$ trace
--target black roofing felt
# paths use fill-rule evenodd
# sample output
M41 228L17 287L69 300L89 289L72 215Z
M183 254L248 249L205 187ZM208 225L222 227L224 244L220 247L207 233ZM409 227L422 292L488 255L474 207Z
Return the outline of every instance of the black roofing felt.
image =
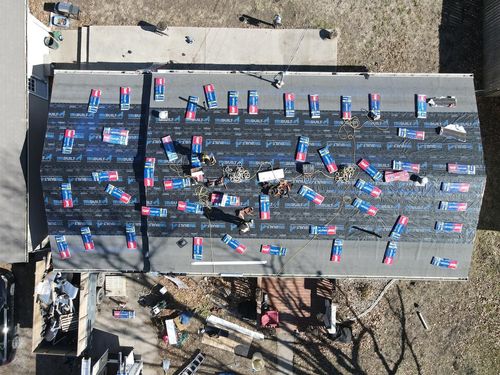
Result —
M361 121L358 131L343 125L338 111L322 111L320 120L312 120L307 111L296 111L295 118L285 119L282 110L261 110L258 116L246 114L246 103L240 104L240 116L228 116L225 109L206 111L199 108L196 121L185 121L183 109L169 109L169 119L160 122L155 109L148 112L136 104L123 113L116 104L102 104L95 115L86 115L87 104L52 103L44 151L42 179L50 235L66 234L74 257L67 261L57 260L57 268L90 268L93 263L97 269L141 269L145 267L159 271L185 273L220 273L237 272L230 268L196 268L191 265L191 236L205 237L205 260L268 260L270 264L277 259L259 253L260 244L279 244L290 248L289 254L281 259L279 267L248 268L248 274L331 275L377 277L457 277L429 264L433 255L457 258L464 268L454 274L466 278L485 184L485 177L478 117L475 112L429 113L426 120L416 120L413 112L383 112L382 121L372 122L363 111L352 114ZM240 165L249 170L252 180L241 183L228 183L226 187L203 189L203 193L217 191L239 196L243 206L253 206L256 212L254 228L247 234L239 235L235 222L222 215L208 217L177 211L177 201L200 202L200 187L195 185L185 189L165 191L163 179L182 177L188 172L192 135L203 135L203 151L215 156L218 165L204 168L207 178L221 177L224 167ZM317 151L327 145L338 166L353 165L363 157L381 171L390 170L392 160L420 163L421 176L427 176L431 182L425 187L417 187L411 182L375 182L357 166L349 182L338 182L325 170ZM271 168L284 168L286 179L294 184L289 198L271 198L271 221L258 219L260 187L255 178L257 171ZM104 192L105 183L92 182L91 172L117 169L120 179L114 184L133 196L131 204L120 203ZM398 217L403 214L409 217L408 229L402 236L393 266L380 265L389 234ZM304 177L294 159L299 136L308 136L310 140L307 162L313 164L315 171L312 177ZM102 127L125 128L130 131L129 146L112 145L101 142ZM435 128L451 123L460 124L467 129L467 143L440 137ZM124 229L126 222L134 222L142 244L133 256L126 247ZM156 157L155 184L154 188L143 188L143 157ZM245 255L234 256L220 239L227 232L249 247ZM89 225L96 240L95 254L84 253L83 244L79 238L80 226ZM168 162L160 141L164 135L172 135L180 160ZM304 184L326 197L322 205L316 205L295 193ZM62 137L66 128L76 129L75 145L70 156L61 154ZM60 187L62 182L72 182L74 209L62 209ZM463 223L463 233L437 233L434 228L436 220ZM472 164L476 166L476 175L456 175L447 172L446 163ZM374 198L353 187L358 178L372 183L382 190L381 198ZM337 235L314 238L309 234L309 225L336 225ZM341 263L332 266L329 257L333 238L345 240ZM380 209L375 217L365 215L350 204L357 196ZM441 182L469 182L469 193L448 193L440 190ZM168 218L141 217L139 208L144 205L167 208ZM404 128L426 131L425 141L403 139L397 136L397 128ZM440 201L465 202L469 205L465 212L451 212L438 209ZM108 257L123 253L134 259L130 264L110 261ZM297 259L308 254L308 245L316 258L297 265ZM187 238L189 245L181 250L172 242L181 237ZM234 208L219 208L223 214L234 216ZM286 263L294 257L292 264L287 268ZM379 264L368 271L375 260Z

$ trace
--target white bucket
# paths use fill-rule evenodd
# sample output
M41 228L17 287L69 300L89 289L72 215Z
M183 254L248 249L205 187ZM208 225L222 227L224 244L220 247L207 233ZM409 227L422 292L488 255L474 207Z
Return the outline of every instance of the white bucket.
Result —
M252 357L252 367L253 371L257 371L256 372L264 370L265 366L265 361L264 361L261 353L259 352L255 352Z

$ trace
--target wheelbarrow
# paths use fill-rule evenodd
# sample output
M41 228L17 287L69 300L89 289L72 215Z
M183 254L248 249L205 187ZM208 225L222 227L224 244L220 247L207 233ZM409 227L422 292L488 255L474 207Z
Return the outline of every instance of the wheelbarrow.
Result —
M44 38L44 44L49 48L54 49L54 50L59 48L59 42L63 41L63 37L61 32L59 31L55 31L48 34L50 35Z

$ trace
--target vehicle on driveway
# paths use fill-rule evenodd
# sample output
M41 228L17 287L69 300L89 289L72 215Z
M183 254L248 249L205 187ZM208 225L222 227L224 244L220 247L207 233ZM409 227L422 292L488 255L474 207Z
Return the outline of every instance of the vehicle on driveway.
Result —
M0 365L4 365L12 361L16 350L19 344L19 337L17 333L17 327L14 321L14 304L15 282L13 274L6 270L0 269L0 320L1 324L0 333Z

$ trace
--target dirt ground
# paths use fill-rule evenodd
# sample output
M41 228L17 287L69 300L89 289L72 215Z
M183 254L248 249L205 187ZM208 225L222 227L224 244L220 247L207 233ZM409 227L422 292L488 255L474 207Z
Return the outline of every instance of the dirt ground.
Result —
M372 312L352 325L354 335L352 344L339 344L312 332L304 334L295 345L295 373L300 374L396 374L500 374L499 274L500 264L500 206L497 193L500 180L500 134L497 123L500 113L500 99L478 98L488 180L477 235L470 280L466 282L396 282ZM374 72L459 72L474 73L479 88L481 76L481 0L380 0L366 1L318 0L313 2L302 0L203 0L172 0L167 2L160 0L109 0L105 2L93 0L77 2L82 8L81 21L72 25L136 25L141 21L172 26L252 27L241 23L237 18L243 13L269 22L275 13L280 13L286 28L334 28L339 31L338 64L348 70L358 70L364 67ZM361 312L377 295L386 282L357 282L346 280L339 282L336 297L340 305L339 319ZM163 347L160 340L160 355L175 359L174 365L189 357L197 345L195 329L200 323L195 321L184 347L180 349ZM200 283L194 296L176 296L188 306L198 306L200 316L206 314L207 302L204 292L206 285ZM247 364L214 351L209 353L226 369L240 372ZM43 11L43 0L28 0L32 13L44 22L49 14ZM415 302L419 305L430 327L427 332L415 314ZM216 361L209 369L219 369Z
M201 343L201 336L198 332L205 324L205 320L210 314L235 323L251 330L257 330L255 322L251 324L238 318L237 303L250 298L254 298L254 291L251 286L251 280L243 279L233 282L219 278L196 278L180 277L189 286L189 293L184 289L178 289L168 280L160 279L161 284L166 285L174 300L171 311L167 310L162 314L167 316L171 313L189 310L194 314L190 324L186 329L187 337L180 347L171 346L167 344L161 343L161 357L171 360L172 372L189 362L193 354L197 349L201 349L206 359L197 374L204 375L209 375L222 371L234 371L240 375L252 374L250 358L255 351L261 352L267 361L266 371L260 373L264 375L275 374L273 361L276 350L276 340L253 341L247 358L216 348ZM238 284L238 293L234 290Z

